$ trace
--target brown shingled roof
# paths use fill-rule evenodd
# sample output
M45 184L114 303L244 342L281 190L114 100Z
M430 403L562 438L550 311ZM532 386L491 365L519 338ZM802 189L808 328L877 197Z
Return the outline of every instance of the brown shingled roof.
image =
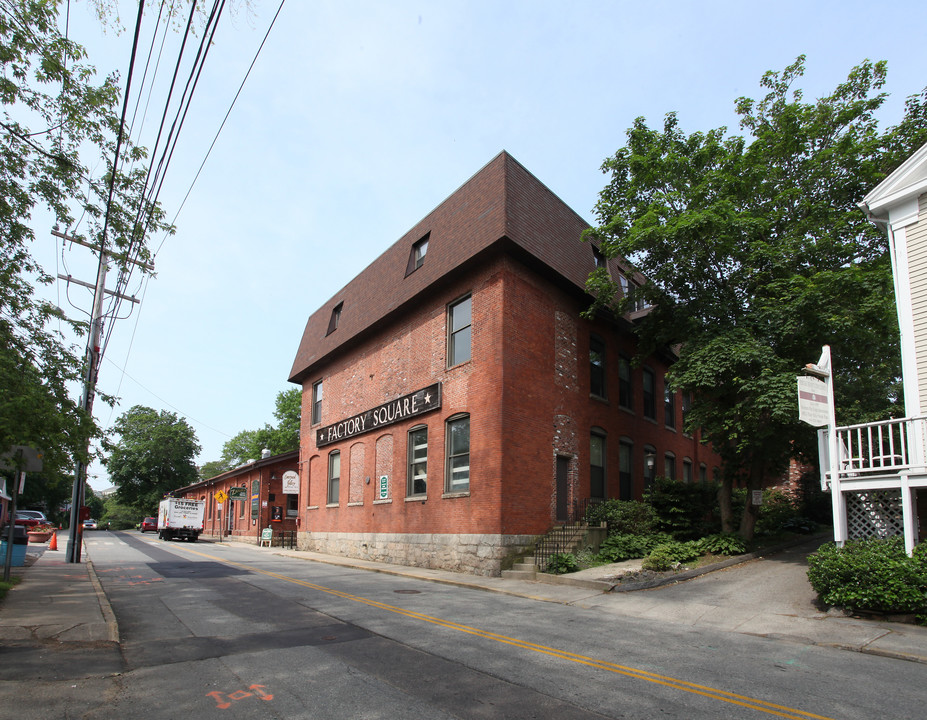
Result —
M345 344L357 339L376 324L445 277L495 245L502 245L527 258L533 258L549 271L581 290L594 266L591 247L580 241L581 232L589 225L504 150L492 160L309 317L290 375L290 382L301 383L320 361ZM420 268L406 275L411 248L427 234L430 240L425 261ZM342 307L337 329L329 333L332 312L340 303Z

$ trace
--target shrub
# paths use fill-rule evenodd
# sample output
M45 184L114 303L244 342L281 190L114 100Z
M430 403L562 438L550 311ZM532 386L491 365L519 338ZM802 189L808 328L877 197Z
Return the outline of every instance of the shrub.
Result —
M656 530L669 533L679 540L694 539L717 530L716 513L718 484L688 484L661 477L655 479L654 483L645 493L645 500L653 509L657 517Z
M800 515L797 503L788 495L780 491L765 489L763 493L763 502L758 515L755 530L757 534L774 534L781 531L784 525L796 520Z
M717 533L705 537L697 541L701 549L704 553L708 553L726 555L730 556L744 554L747 550L747 545L744 539L738 535L731 533Z
M548 561L545 572L552 574L562 574L574 572L579 568L576 558L572 554L566 553L553 553Z
M604 562L611 563L622 562L626 560L645 557L656 547L671 540L670 536L666 534L648 534L644 535L628 534L617 534L608 536L601 546L598 555L598 559Z
M927 553L922 544L916 548L913 558L905 554L902 537L884 539L850 540L841 549L832 543L825 544L809 557L808 577L821 602L828 605L866 611L927 614Z
M698 541L683 542L675 541L669 541L658 546L645 558L642 564L643 569L658 571L664 571L677 568L682 564L698 558L702 553Z
M595 525L606 521L609 535L616 534L645 535L653 532L657 521L656 514L651 506L639 501L626 501L612 499L593 504L588 507L585 514L585 520L590 524Z

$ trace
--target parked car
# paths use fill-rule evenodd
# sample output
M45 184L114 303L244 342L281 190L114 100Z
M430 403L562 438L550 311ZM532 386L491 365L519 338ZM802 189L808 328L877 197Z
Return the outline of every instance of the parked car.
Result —
M146 517L142 522L139 530L143 533L148 531L157 532L157 517Z
M83 522L83 530L96 530L98 527L97 521L91 518Z
M17 510L15 514L15 524L29 527L33 527L37 525L48 524L48 521L44 514L40 511L30 510Z

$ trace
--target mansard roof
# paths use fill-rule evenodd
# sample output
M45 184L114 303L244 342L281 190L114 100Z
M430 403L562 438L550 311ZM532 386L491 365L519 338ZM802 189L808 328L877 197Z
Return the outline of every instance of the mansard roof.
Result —
M450 275L470 265L492 249L512 253L580 293L595 264L592 247L579 238L588 224L504 150L500 153L309 317L290 374L290 382L303 383L318 364L337 350L366 336L372 329ZM427 237L428 246L424 262L414 271L414 246Z

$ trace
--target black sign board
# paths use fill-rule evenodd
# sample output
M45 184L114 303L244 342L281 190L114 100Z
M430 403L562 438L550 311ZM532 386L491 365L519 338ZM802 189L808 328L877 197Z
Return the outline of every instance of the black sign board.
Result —
M396 399L360 414L353 416L334 424L318 429L316 437L316 446L320 447L397 423L441 407L441 382Z

